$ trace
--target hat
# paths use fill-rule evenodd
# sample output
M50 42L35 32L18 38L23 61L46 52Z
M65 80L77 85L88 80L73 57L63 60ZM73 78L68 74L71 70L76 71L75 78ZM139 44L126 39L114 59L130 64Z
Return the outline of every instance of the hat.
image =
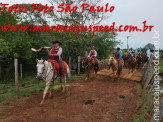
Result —
M63 44L59 41L57 40L52 42L53 44L58 43L61 45Z
M120 50L119 46L118 48L117 46L117 50Z
M95 46L92 46L92 48L95 48Z

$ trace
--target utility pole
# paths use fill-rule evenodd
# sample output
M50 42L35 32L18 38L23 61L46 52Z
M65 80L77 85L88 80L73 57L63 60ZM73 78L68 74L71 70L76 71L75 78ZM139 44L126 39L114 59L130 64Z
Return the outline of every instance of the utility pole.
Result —
M129 49L128 40L130 36L127 36L127 51Z

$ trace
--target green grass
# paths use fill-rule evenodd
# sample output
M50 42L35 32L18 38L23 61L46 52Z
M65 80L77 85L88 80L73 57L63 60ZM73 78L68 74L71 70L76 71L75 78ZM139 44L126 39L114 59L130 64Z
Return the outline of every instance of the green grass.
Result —
M147 107L146 106L142 108L138 113L133 116L133 121L136 122L146 122L146 119L144 117L146 113ZM139 96L139 97L137 101L137 107L138 109L145 98L147 91L144 91L146 92L142 95L144 96L140 96L140 95L142 91L142 87L141 83L137 83L137 88Z
M33 77L35 76L30 76L27 78L22 80L25 80L19 83L20 88L23 82L25 85L26 86L33 84L35 84L39 83L39 85L37 85L27 88L20 89L19 91L15 91L15 86L14 81L10 82L5 82L7 81L0 82L0 104L4 103L6 101L10 101L15 98L27 97L32 93L37 93L44 90L45 86L45 82L41 82L34 78ZM79 81L85 77L85 74L81 74L80 76L74 75L70 77L70 81ZM55 84L51 84L52 88L55 90L60 90L59 80L57 80L53 83ZM70 87L70 86L66 84L66 88ZM2 94L3 93L5 94Z
M6 92L8 93L2 94L0 96L0 104L7 100L8 101L12 100L13 98L24 97L28 97L32 92L36 92L36 93L44 89L45 85L45 83L42 83L39 85L27 88L21 89L18 91Z
M159 72L162 73L163 73L163 59L161 57L160 61Z
M142 86L141 83L137 83L138 94L140 94L142 90Z
M143 107L137 115L136 113L133 117L134 122L146 122L146 119L144 117L145 113L146 115L147 109L146 107Z
M160 59L160 66L163 66L163 59Z
M159 72L162 73L163 73L163 66L160 66L159 68Z

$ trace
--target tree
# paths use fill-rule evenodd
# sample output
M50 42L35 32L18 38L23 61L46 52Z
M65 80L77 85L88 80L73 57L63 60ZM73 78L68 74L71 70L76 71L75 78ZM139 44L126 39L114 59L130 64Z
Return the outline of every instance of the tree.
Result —
M148 49L149 47L150 50L154 50L155 48L154 44L149 43L143 47L145 48L143 49Z
M94 6L96 7L102 4L101 0L93 0L95 1L89 0L58 0L60 1L56 0L48 0L51 5L55 6L59 6L63 2L65 7L67 3L71 3L71 6L76 6L79 8L74 12L57 12L57 11L55 8L53 18L54 22L58 22L55 24L62 24L69 25L71 24L76 25L79 21L81 25L92 24L90 25L95 25L99 24L107 18L109 16L104 15L104 13L102 12L90 12L90 14L88 9L86 9L82 14L80 13L82 10L81 3L86 3L90 5L90 6Z

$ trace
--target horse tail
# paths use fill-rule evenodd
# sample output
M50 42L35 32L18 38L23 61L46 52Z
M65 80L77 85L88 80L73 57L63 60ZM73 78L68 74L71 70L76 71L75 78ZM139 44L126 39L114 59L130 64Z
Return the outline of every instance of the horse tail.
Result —
M70 78L71 74L68 64L67 67L67 74L68 78Z

